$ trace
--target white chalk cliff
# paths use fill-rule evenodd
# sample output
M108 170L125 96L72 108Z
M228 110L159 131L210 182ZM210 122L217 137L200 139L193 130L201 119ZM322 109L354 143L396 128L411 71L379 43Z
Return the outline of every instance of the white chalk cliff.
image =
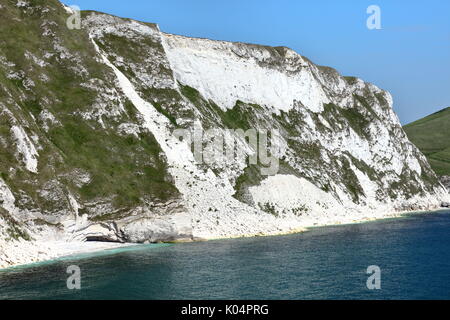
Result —
M20 6L11 1L0 7L0 16L19 28L36 28L29 37L40 39L24 47L13 49L0 48L0 184L0 267L50 258L73 251L63 249L90 240L142 243L173 240L189 240L288 233L310 226L352 222L385 217L407 211L435 209L449 197L421 152L408 140L392 108L393 100L389 93L357 78L340 76L334 69L318 66L291 49L193 38L164 33L155 25L93 12L83 12L82 30L65 30L65 21L72 12L54 0L38 5L22 1ZM280 169L272 176L261 175L261 164L250 165L246 159L205 164L199 163L187 142L174 135L174 129L215 129L230 139L234 134L230 129L278 130L281 148L277 155ZM239 147L250 155L256 152L244 139L238 139ZM0 38L14 46L13 39L2 34Z

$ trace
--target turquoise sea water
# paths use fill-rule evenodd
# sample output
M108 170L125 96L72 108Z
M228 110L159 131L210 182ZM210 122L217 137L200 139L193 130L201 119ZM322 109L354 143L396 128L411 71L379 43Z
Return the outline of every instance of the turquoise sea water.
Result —
M98 254L76 257L28 267L12 269L0 272L0 299L450 299L450 210L426 214L416 214L397 219L391 219L361 224L315 228L305 233L285 236L238 239L183 244L142 246ZM371 264L381 267L381 290L368 290L366 286L367 275L366 270ZM66 270L69 265L78 265L81 270L81 290L69 290L66 286L67 275Z

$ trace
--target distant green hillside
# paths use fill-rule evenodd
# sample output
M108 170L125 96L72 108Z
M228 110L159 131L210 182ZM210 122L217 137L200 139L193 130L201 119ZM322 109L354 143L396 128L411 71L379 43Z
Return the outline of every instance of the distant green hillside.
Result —
M407 125L404 128L409 138L427 157L432 167L438 175L450 175L450 107L448 107L431 115Z

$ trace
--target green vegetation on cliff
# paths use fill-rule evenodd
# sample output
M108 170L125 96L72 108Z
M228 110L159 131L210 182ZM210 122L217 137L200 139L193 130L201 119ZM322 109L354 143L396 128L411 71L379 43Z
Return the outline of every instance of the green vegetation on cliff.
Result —
M96 213L95 207L105 202L112 203L107 211L129 211L149 203L163 203L177 198L179 194L172 182L162 150L152 134L139 126L137 111L130 101L117 93L116 79L111 69L98 60L96 51L86 30L71 30L66 27L67 13L58 1L27 1L19 6L16 1L2 1L0 33L0 175L16 197L16 205L21 208L36 209L47 214L71 210L67 195L71 195L81 203L80 213L85 213L84 203L92 207L88 213ZM24 167L23 157L19 152L19 142L12 133L13 126L21 127L37 148L37 172L31 172ZM160 48L148 38L140 52L132 41L114 47L118 51L134 58L151 46ZM135 124L136 133L124 131L128 124ZM109 35L108 40L115 44L124 39ZM13 238L21 234L11 227Z

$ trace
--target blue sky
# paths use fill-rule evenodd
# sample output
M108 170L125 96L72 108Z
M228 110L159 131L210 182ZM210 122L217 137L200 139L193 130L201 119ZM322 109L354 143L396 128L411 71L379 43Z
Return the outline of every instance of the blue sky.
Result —
M63 0L66 4L77 5L83 10L91 9L148 22L158 23L164 32L221 40L238 41L277 46L288 46L318 64L331 66L344 75L357 76L391 92L394 98L394 108L404 125L408 123L450 105L450 0L409 1L405 0L318 0L312 1L288 0L154 0ZM367 7L373 4L381 8L381 30L370 30L366 27Z

